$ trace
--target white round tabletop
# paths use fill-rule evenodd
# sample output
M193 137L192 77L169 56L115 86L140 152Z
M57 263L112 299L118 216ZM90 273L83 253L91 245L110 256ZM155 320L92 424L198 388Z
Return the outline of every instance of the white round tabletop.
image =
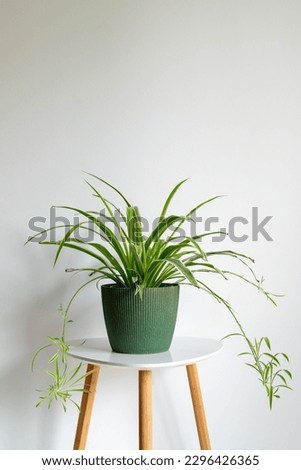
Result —
M94 364L100 364L119 367L124 367L145 370L167 367L173 367L195 363L205 359L217 353L222 347L222 343L218 340L207 338L185 337L174 337L171 347L167 352L152 354L125 354L113 352L107 338L94 338L75 340L69 341L70 347L68 355L86 362Z

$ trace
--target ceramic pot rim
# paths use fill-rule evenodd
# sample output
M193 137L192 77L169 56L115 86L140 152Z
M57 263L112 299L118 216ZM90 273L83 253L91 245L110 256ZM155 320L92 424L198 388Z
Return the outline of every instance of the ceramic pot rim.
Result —
M135 290L135 288L133 287L122 286L115 283L108 283L110 284L105 284L101 285L101 289L107 289L126 290ZM153 290L158 289L175 287L179 289L180 285L175 283L163 283L161 286L157 287L144 287L144 290Z

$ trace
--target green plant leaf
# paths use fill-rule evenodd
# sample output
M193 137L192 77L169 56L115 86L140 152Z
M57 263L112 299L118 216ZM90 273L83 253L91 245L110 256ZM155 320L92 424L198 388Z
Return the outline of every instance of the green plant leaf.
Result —
M179 216L171 215L165 218L160 218L160 220L158 224L154 229L145 242L145 246L147 250L150 246L152 242L157 242L163 234L164 233L176 222L183 219L183 217Z
M269 389L269 405L271 410L272 410L273 400L274 392L273 394L274 390L272 386Z
M284 371L289 377L291 380L293 378L292 374L289 370L285 369L284 370Z
M265 337L263 338L266 344L266 345L270 351L271 349L271 345L270 341L268 337Z
M160 220L164 219L167 212L169 206L173 198L178 190L187 180L188 179L183 179L185 180L180 181L172 190L168 196L161 211Z
M170 258L166 259L166 262L171 264L176 267L176 268L190 283L196 287L199 287L197 281L194 276L192 272L178 259L173 258Z
M131 204L123 194L115 187L109 183L105 180L91 173L85 172L85 173L94 178L100 181L106 185L107 186L114 190L123 200L126 204L127 206L131 206Z

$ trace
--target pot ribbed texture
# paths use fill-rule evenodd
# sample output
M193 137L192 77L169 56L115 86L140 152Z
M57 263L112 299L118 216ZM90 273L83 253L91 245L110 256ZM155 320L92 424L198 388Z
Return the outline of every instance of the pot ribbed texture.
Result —
M109 340L113 351L122 353L133 354L147 354L163 352L169 349L173 336L176 322L179 296L179 285L166 285L156 288L145 288L143 291L143 296L135 295L135 289L117 286L112 284L102 286L102 300L105 322Z

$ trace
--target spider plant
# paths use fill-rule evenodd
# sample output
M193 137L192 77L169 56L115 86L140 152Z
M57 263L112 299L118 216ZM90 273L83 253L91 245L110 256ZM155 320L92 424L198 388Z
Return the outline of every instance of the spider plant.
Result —
M249 338L230 303L215 291L208 281L210 275L218 276L225 280L235 277L255 288L276 306L276 295L266 291L263 285L263 278L259 279L251 266L254 262L248 255L231 250L205 250L202 244L204 238L221 232L205 232L194 236L184 235L179 236L179 230L193 215L199 209L220 197L216 196L199 203L184 215L169 214L169 207L175 195L186 180L181 181L172 189L163 206L156 227L146 236L143 232L142 220L137 206L133 205L117 188L98 176L87 173L98 186L110 188L118 200L113 204L97 186L86 179L87 184L100 204L99 212L83 210L72 206L57 206L63 209L76 213L79 221L73 224L66 224L60 227L64 229L64 235L58 239L39 242L43 244L57 246L54 262L55 266L64 248L68 248L81 252L94 262L93 266L67 268L67 272L88 274L88 278L72 297L67 307L66 312L81 289L92 282L98 283L103 280L109 280L121 286L134 288L137 295L143 298L143 289L151 287L159 287L165 283L189 284L205 292L226 308L236 324L238 331L224 337L235 336L242 337L248 350L240 354L249 358L247 365L257 372L258 377L264 388L271 408L274 398L279 398L281 389L289 389L288 380L292 378L291 372L280 364L290 361L286 353L272 353L271 342L267 336L253 340ZM222 269L215 262L219 259L232 258L241 270ZM56 366L52 374L54 385L50 392L59 398L60 382L60 369ZM85 239L79 235L80 231L92 236ZM44 231L48 233L60 228L55 226ZM65 336L61 336L61 341L66 349ZM69 397L67 393L64 397L66 402ZM125 210L119 209L121 203ZM65 361L62 368L65 372ZM40 234L28 239L32 240Z

